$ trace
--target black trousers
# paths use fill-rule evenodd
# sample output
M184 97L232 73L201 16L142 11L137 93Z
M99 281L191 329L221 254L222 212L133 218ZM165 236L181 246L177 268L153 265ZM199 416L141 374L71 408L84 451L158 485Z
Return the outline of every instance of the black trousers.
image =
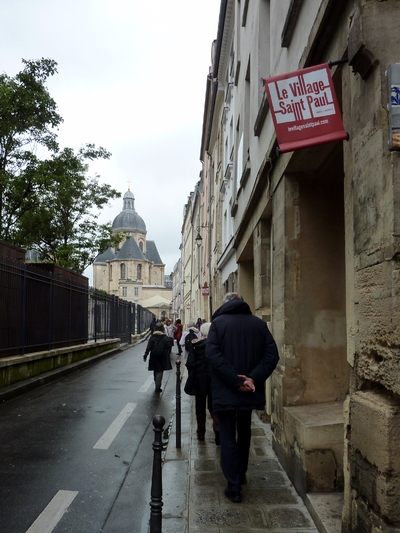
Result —
M221 467L224 475L228 483L228 489L235 492L241 491L241 478L245 476L248 466L249 454L251 438L251 426L252 410L245 410L243 411L218 411L218 416L221 446Z
M206 429L206 407L209 411L213 422L213 430L215 434L219 430L218 423L218 417L217 413L212 410L212 400L210 395L195 395L195 403L197 426L197 432L198 436L204 436Z

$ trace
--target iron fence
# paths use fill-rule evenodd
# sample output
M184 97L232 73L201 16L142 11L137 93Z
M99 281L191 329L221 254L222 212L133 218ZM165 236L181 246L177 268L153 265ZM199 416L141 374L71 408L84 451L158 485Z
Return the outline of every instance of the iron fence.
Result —
M22 261L16 261L0 256L0 357L29 353L80 344L101 339L120 338L122 342L130 342L132 334L143 332L149 325L153 315L147 310L138 305L89 287L87 283L78 283L79 279L87 280L64 269L46 265L26 264Z
M89 296L89 340L97 341L95 340L119 337L122 342L130 342L131 335L138 334L148 329L153 316L152 313L138 304L123 300L117 297L90 287Z

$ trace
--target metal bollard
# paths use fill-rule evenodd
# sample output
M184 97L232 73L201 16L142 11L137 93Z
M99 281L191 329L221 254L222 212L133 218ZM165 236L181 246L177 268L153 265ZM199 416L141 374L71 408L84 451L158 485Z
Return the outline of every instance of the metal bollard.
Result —
M165 421L164 417L160 415L156 415L153 419L154 430L155 434L155 439L153 443L154 456L153 463L152 483L151 490L151 501L150 505L151 509L150 518L150 533L162 533L162 508L163 504L162 499L162 451L163 447L162 442L162 434Z
M176 375L176 433L176 448L181 448L181 378L180 369L181 361L177 360L176 363L177 370Z

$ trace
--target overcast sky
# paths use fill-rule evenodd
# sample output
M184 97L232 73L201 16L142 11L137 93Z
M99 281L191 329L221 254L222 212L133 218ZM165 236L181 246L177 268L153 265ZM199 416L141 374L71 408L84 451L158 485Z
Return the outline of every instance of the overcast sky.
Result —
M199 177L201 166L199 158L206 80L211 62L211 45L217 34L220 0L101 0L1 0L0 71L13 76L23 68L21 59L52 58L58 63L58 73L48 81L48 87L64 120L58 131L60 146L77 148L89 142L108 149L112 154L111 159L91 166L90 174L101 174L100 181L108 183L123 194L130 188L135 196L135 208L147 225L147 239L155 241L162 260L166 265L165 272L170 273L179 258L183 208ZM112 202L112 206L103 210L101 222L112 221L122 209L122 198Z

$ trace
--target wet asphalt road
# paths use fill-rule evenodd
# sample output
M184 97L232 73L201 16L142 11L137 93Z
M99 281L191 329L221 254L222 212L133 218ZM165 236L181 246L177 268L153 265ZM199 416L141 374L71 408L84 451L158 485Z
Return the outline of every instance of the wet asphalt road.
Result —
M174 413L176 375L174 362L177 356L172 355L172 371L164 373L162 394L155 394L152 376L142 358L145 347L144 342L74 373L62 379L28 393L0 406L0 533L147 533L150 510L149 506L153 456L152 444L154 440L153 418L155 414L165 416L167 426Z

